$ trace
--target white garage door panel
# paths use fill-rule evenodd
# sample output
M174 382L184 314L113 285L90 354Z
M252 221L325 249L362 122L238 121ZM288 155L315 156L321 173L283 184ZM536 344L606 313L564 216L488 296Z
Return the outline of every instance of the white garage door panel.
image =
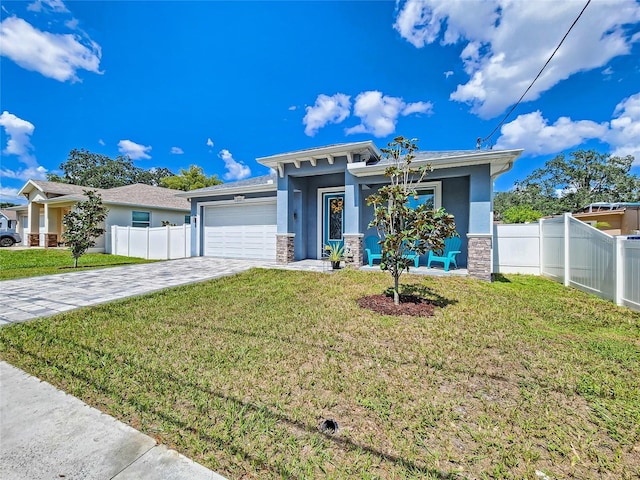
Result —
M258 259L275 260L276 252L276 203L261 203L259 204L231 205L220 207L206 207L204 214L204 255L213 257Z

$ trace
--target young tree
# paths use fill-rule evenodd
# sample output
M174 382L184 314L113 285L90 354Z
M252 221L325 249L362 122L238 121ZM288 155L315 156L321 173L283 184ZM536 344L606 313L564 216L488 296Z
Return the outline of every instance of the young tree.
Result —
M222 183L222 181L218 179L216 174L208 178L204 173L203 168L195 165L190 165L189 170L181 169L179 174L177 175L166 177L161 180L160 185L167 188L186 191L217 185Z
M63 236L64 240L68 245L74 259L74 268L78 267L78 260L87 250L95 245L95 239L104 233L104 229L102 225L109 210L102 203L101 196L94 191L84 190L87 200L78 202L71 211L64 216L62 222L65 229Z
M397 306L400 302L399 285L400 276L414 261L406 255L413 254L422 255L430 250L441 251L444 247L444 239L457 235L454 218L443 209L433 210L430 205L421 204L414 208L409 206L409 197L417 197L415 186L432 170L430 165L417 168L411 166L417 146L414 139L410 140L400 136L389 143L387 148L380 149L391 164L384 172L391 183L380 188L378 192L367 197L367 205L374 205L374 217L369 226L377 229L382 249L381 269L389 271L394 280L394 302Z
M113 159L105 155L90 152L84 149L73 149L69 154L68 159L59 166L63 173L61 176L53 173L46 174L49 181L85 186L95 188L111 188L140 183L157 186L163 178L175 175L166 168L154 168L147 170L135 166L128 156L119 156Z

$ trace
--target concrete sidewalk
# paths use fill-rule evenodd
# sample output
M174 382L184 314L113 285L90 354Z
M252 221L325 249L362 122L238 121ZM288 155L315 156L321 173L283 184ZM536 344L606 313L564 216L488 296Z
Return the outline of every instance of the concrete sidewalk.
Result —
M154 439L85 404L79 400L43 382L4 362L0 362L0 478L15 480L64 479L71 480L135 480L168 479L183 480L225 480L222 476L157 443Z

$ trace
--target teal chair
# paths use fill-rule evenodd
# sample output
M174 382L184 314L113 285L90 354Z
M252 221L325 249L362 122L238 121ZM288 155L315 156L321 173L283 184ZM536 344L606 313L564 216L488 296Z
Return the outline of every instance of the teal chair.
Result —
M460 253L461 241L460 237L450 237L445 240L444 244L444 249L441 256L436 256L432 250L429 251L427 268L431 268L431 262L440 262L444 264L444 270L445 272L449 271L450 264L453 263L456 269L457 268L456 255Z
M367 254L368 263L370 267L373 266L373 260L382 260L382 253L381 246L378 242L379 240L377 236L367 236L364 241L365 245L365 250Z
M365 250L367 254L367 258L369 266L373 266L374 260L382 260L382 252L381 245L378 243L380 239L376 236L369 236L364 239L365 246ZM418 268L419 264L419 255L412 253L408 253L403 256L413 261L416 268Z

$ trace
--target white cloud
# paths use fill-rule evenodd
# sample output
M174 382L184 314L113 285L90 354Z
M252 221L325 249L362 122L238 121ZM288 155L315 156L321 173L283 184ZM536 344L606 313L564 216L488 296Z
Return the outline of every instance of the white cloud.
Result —
M118 146L119 152L130 157L132 160L143 159L150 159L151 157L147 152L151 151L152 147L148 146L141 145L127 139L128 140L122 140L118 142Z
M502 126L501 135L495 145L495 149L524 148L528 154L539 155L552 154L581 144L589 140L603 138L608 130L608 122L599 124L589 120L574 121L568 117L561 117L554 123L550 125L548 120L543 117L540 111L527 114L518 116L515 120Z
M240 180L248 177L251 175L251 171L249 167L242 163L235 160L229 150L224 149L219 152L218 156L224 161L227 171L224 175L224 180Z
M613 147L612 155L624 157L632 154L635 158L634 165L640 165L640 92L621 101L616 107L614 113L614 117L610 123L610 130L607 136L607 140Z
M5 187L0 184L0 201L10 201L14 202L15 200L23 200L19 203L24 203L24 197L18 195L19 189L10 187Z
M5 155L15 155L21 163L25 164L27 167L15 170L4 168L0 171L0 175L6 178L17 179L25 181L29 179L45 179L47 170L44 166L39 165L33 153L33 147L31 143L30 138L36 127L30 122L22 119L11 113L4 111L0 117L0 125L4 128L7 139L7 143L2 152ZM6 165L6 161L2 163Z
M330 123L338 124L343 121L349 116L351 105L349 96L341 93L337 93L332 96L321 94L316 98L314 106L309 106L305 107L306 113L303 119L303 123L305 126L305 134L312 137L317 133L319 129Z
M470 3L465 0L409 0L401 3L394 26L401 36L418 48L439 40L443 44L466 43L463 48L461 58L465 71L470 77L467 83L459 85L449 98L470 104L473 112L484 118L490 118L499 114L520 97L554 50L582 8L582 4L574 2L556 2L516 0L491 0ZM575 73L603 67L614 57L630 53L632 43L640 41L639 33L629 33L628 26L640 22L640 4L634 0L617 0L591 3L566 39L558 53L528 93L524 101L535 100L544 92Z
M182 148L178 147L172 147L170 151L171 154L175 154L180 155L184 154L184 152Z
M589 140L597 140L607 143L610 147L612 155L623 157L629 155L633 155L635 159L634 165L640 165L640 92L621 101L616 107L610 122L597 123L589 120L574 121L567 117L561 117L552 124L539 111L519 116L513 121L506 124L501 128L501 134L495 146L496 149L524 148L526 153L535 155L552 154L570 148L575 147Z
M397 120L400 115L405 116L416 113L421 113L428 114L432 113L432 104L428 102L405 103L402 98L398 97L384 96L380 91L367 91L359 94L356 98L354 106L354 115L358 116L361 120L360 124L354 127L348 128L345 131L346 135L358 133L370 133L377 137L384 137L394 132L397 124Z
M103 139L100 138L98 141L98 142L101 146L105 146L106 144Z
M0 125L4 128L8 138L6 147L3 151L4 154L11 155L16 155L22 159L26 160L32 157L31 151L33 148L30 142L30 138L36 128L31 122L21 119L15 115L5 111L0 116Z
M23 68L40 73L45 76L63 82L69 80L73 82L78 81L77 70L85 70L100 74L99 66L101 58L101 49L99 45L87 38L83 39L79 35L65 34L57 34L40 31L24 20L13 16L5 19L0 25L0 42L2 46L1 54L9 58Z
M208 138L206 144L208 147L212 148L214 145L214 143L211 138Z
M287 108L289 109L287 110L291 111L295 111L297 108L297 106L293 105Z
M448 71L444 72L445 79L446 78L448 78L454 74L454 72L452 71Z
M4 169L0 170L0 175L5 178L21 180L22 181L26 181L30 179L38 179L42 180L46 179L46 174L48 170L42 166L28 166L27 168L17 169L18 170Z
M27 10L35 12L40 12L44 9L48 9L54 12L67 12L69 11L61 0L37 0L27 6Z

